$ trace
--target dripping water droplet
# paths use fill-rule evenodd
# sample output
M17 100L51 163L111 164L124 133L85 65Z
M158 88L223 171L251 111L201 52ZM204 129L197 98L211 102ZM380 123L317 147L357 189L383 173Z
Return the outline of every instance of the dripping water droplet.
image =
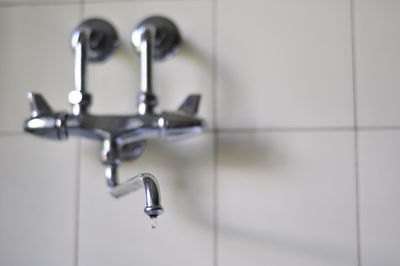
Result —
M150 228L154 229L156 228L158 223L157 222L157 218L156 216L154 217L150 217Z

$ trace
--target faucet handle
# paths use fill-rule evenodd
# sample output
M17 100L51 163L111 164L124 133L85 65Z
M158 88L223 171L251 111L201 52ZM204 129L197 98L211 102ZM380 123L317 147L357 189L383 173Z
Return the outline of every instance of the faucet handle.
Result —
M58 112L54 113L52 109L42 95L37 93L28 92L27 96L29 100L31 108L31 117L24 121L24 129L25 131L38 136L56 139L63 139L67 138L68 134L67 127L67 123L68 115L62 112Z
M53 115L53 111L47 102L41 94L29 92L27 94L31 109L31 116L34 117L49 115Z
M190 115L194 115L197 113L201 98L201 95L194 94L188 96L181 105L178 110Z

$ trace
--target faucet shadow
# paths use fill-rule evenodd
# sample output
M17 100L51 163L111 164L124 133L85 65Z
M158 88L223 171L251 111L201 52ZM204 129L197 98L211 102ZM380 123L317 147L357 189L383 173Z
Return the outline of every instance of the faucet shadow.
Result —
M217 214L218 224L217 235L227 241L251 248L275 251L279 250L295 257L310 257L320 261L324 261L338 265L342 265L351 260L353 255L353 250L329 240L313 235L304 235L296 233L289 233L292 229L290 225L269 227L266 213L259 213L270 208L257 205L274 205L279 206L279 199L275 202L262 202L262 186L266 188L265 193L273 192L274 185L281 193L285 193L289 190L281 190L282 186L286 188L296 183L296 177L292 175L285 175L285 169L290 168L297 160L294 155L289 153L288 149L284 147L273 138L268 138L269 134L277 133L265 133L265 142L255 138L254 133L223 133L219 135L218 145L217 172L218 185ZM244 221L243 223L232 220L234 215L233 208L238 208L237 215L249 215L253 217L236 217L240 221ZM229 209L229 220L223 216L225 206ZM253 198L247 198L256 189L257 196ZM238 192L237 199L233 199L235 192ZM261 220L265 220L265 224L261 225ZM234 205L224 206L230 204L230 199ZM248 222L254 220L254 225ZM271 220L278 221L271 216ZM266 196L265 200L272 199ZM294 219L292 223L298 223ZM255 198L259 201L254 202Z

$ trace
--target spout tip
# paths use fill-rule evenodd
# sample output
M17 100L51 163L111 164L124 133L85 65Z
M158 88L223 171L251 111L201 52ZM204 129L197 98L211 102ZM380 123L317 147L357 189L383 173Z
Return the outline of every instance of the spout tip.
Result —
M164 212L164 208L160 205L156 205L158 206L149 206L145 207L144 212L144 213L150 217L156 217L160 215Z

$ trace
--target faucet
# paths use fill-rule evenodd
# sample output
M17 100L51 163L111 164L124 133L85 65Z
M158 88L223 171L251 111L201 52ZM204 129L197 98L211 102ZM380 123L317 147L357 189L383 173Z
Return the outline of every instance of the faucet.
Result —
M29 92L28 97L31 108L31 117L24 122L24 131L40 137L62 140L72 136L81 136L100 141L104 144L101 153L101 159L106 168L105 172L106 182L112 196L118 198L144 186L146 198L145 213L153 219L162 213L163 209L160 202L160 195L158 183L155 177L148 173L142 173L121 183L117 174L117 168L122 161L136 158L141 155L148 140L157 138L165 140L179 139L201 133L203 129L203 120L196 116L200 101L200 95L189 95L176 112L156 112L157 98L153 91L152 85L153 61L165 59L175 53L179 49L181 38L178 30L174 23L167 18L155 16L142 21L133 31L131 38L133 46L140 56L141 84L141 89L137 98L138 114L128 115L95 115L90 113L91 96L86 89L86 71L88 62L101 62L108 58L119 45L118 37L114 28L106 21L99 19L89 19L80 24L72 34L72 46L74 53L74 88L69 94L68 99L72 107L71 113L54 111L41 94Z

